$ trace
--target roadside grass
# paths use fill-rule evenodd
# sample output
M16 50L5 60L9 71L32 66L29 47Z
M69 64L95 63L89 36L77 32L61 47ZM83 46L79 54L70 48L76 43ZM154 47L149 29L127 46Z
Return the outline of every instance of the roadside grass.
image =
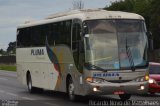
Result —
M16 71L16 65L12 65L0 64L0 70L12 71Z

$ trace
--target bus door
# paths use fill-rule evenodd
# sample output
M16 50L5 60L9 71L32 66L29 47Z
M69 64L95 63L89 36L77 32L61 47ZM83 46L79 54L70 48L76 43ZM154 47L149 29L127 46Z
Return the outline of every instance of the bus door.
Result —
M84 44L83 40L81 36L81 33L82 21L78 19L74 19L76 20L73 20L72 35L72 51L74 60L75 68L71 69L73 70L73 72L77 73L75 74L76 76L75 83L77 83L76 85L82 84L83 66L85 55L84 54Z

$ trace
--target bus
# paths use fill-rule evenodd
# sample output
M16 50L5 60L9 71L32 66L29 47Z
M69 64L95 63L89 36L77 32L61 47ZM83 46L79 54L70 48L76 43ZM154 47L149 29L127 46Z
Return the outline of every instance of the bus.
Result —
M117 11L109 11L101 9L84 9L80 10L73 10L65 12L55 14L51 15L44 19L39 21L33 21L22 24L17 27L17 45L16 50L17 72L18 80L22 82L22 84L27 85L30 93L32 93L39 89L43 89L50 90L67 93L70 100L76 100L77 96L98 95L103 95L112 94L119 95L120 99L125 100L129 100L132 94L144 94L148 92L148 69L149 65L148 60L148 43L147 30L145 25L145 21L143 17L137 14Z

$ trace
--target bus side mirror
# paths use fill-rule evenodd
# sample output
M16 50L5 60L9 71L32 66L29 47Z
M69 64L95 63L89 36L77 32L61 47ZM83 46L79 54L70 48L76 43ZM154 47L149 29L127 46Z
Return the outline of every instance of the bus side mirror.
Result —
M149 49L150 51L154 50L153 39L152 33L150 31L146 33L148 38Z
M88 32L88 27L87 26L83 26L83 36L87 34L88 34L89 30Z

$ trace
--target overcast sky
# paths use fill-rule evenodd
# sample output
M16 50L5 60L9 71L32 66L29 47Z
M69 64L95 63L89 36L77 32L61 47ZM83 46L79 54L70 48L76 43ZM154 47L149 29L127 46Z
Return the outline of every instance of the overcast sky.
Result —
M5 50L8 46L8 43L16 40L16 31L17 25L23 23L27 20L39 20L44 18L51 14L61 12L72 9L73 5L72 7L73 0L0 0L0 50L1 48ZM84 8L102 8L106 6L112 4L110 3L116 0L82 0L84 3Z

